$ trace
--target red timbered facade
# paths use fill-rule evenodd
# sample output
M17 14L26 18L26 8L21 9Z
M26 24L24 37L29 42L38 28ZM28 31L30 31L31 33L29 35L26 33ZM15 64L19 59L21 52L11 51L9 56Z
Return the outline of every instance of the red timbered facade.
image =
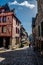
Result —
M18 41L20 44L20 31L19 33L20 29L20 25L21 23L18 19L14 14L12 11L11 12L7 4L4 6L0 7L0 47L8 48L17 46L18 43L15 43ZM18 37L19 41L17 39ZM18 29L19 30L17 30L17 29ZM15 32L15 30L16 30L16 31ZM18 31L18 34L17 32ZM15 44L16 44L16 45L15 46Z

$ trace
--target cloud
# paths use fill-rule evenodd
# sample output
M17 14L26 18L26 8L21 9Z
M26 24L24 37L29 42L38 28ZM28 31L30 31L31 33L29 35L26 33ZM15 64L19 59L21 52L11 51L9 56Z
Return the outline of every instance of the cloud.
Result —
M31 4L27 1L25 1L21 3L19 3L15 0L14 2L9 2L9 5L15 5L24 6L32 9L36 6L33 4Z

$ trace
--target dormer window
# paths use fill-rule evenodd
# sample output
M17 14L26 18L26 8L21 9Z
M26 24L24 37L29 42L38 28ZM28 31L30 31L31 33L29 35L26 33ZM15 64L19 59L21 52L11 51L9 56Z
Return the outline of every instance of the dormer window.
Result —
M0 14L3 13L4 13L4 9L2 9L1 11L0 9Z
M4 9L3 8L2 13L4 13Z

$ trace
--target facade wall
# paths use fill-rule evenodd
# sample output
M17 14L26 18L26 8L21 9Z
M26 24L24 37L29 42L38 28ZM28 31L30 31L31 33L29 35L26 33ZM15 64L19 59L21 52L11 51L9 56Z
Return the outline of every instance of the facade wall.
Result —
M9 48L11 47L11 40L10 40L12 36L12 12L4 13L5 12L1 13L0 14L0 47ZM1 10L0 9L0 11L1 11ZM1 44L2 44L2 45L1 46Z
M13 18L13 23L12 34L12 47L16 47L14 48L19 47L20 43L20 28L21 25L18 20L14 17ZM16 28L18 28L19 29L19 33L16 33ZM18 21L19 25L16 24L16 21ZM16 38L19 38L17 41Z
M42 44L43 44L42 41L43 41L43 36L42 36L42 33L41 33L43 30L41 29L41 23L43 22L43 9L42 8L43 8L43 3L42 0L37 0L37 3L38 3L38 14L36 18L35 27L36 28L36 36L35 39L36 39L35 43L36 43L36 45L39 51L43 50L42 48L43 45ZM38 27L40 27L38 28ZM40 28L40 29L39 28Z
M3 13L0 17L1 18L0 27L0 36L11 36L12 32L11 34L12 28L12 15L7 16L9 15L6 16L6 14L7 13ZM4 27L5 25L6 32L4 33L2 33L2 27ZM4 15L3 14L5 14L6 18L6 20L7 21L3 22L3 19ZM3 15L3 16L2 16L2 15Z
M0 18L1 18L1 21L0 21L0 38L1 38L1 40L5 40L6 41L6 45L8 45L7 43L8 43L9 40L9 48L13 48L13 47L19 47L20 44L20 27L21 27L21 24L17 18L14 14L13 12L10 11L9 12L6 12L6 11L5 12L3 8L0 8ZM5 18L6 21L5 22L3 21L3 17L7 17ZM18 33L16 32L16 28L18 29ZM3 48L5 43L3 42ZM17 21L18 21L18 24L17 24ZM1 43L2 41L0 43ZM2 9L3 9L3 10ZM5 28L4 28L5 27ZM5 31L4 30L5 30ZM3 32L4 31L4 32ZM9 38L9 39L8 38ZM8 39L8 40L7 39ZM18 43L17 43L18 42Z

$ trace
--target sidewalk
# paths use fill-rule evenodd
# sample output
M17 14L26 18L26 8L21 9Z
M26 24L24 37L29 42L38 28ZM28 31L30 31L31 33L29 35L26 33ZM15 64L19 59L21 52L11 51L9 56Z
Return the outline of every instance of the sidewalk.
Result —
M13 49L15 50L7 49L9 50L5 49L0 50L0 53L2 53L10 51L21 50L29 48L29 46L26 46L22 48Z
M20 50L29 48L29 46L24 46L26 47L14 49L16 50Z

